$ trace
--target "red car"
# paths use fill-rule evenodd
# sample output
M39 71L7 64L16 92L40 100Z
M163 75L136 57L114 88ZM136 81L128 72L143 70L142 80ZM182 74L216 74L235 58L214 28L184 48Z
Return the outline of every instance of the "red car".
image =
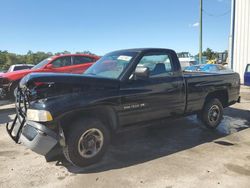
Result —
M81 74L95 62L100 58L98 56L82 54L68 54L66 55L59 55L50 57L42 61L36 65L31 69L27 70L23 70L12 72L5 73L0 76L0 97L3 98L7 96L8 97L14 97L14 93L16 88L17 88L19 81L26 75L30 73L39 72L45 72L66 73L70 73Z

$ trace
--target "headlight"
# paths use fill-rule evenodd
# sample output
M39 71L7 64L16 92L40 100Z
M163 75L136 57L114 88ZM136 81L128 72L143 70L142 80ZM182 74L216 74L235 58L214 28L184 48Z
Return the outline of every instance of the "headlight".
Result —
M51 113L49 111L43 110L28 109L27 112L27 120L34 121L43 122L52 121L53 119Z

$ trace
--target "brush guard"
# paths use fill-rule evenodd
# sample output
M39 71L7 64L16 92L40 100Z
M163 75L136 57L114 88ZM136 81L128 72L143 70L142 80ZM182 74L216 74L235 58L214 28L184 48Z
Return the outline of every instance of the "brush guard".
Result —
M13 121L14 122L8 122L6 125L6 129L11 138L17 143L19 143L19 138L20 140L21 133L26 121L26 113L29 105L28 94L27 96L27 91L28 90L24 91L19 88L16 94L16 99L15 103L16 109L16 115ZM18 126L19 124L19 128Z

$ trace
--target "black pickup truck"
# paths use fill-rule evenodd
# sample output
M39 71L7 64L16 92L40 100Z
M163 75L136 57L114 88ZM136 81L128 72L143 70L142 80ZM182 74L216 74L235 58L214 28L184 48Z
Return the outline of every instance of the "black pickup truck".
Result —
M118 131L122 131L137 126L153 125L156 120L184 116L197 113L197 118L209 128L213 129L217 127L223 118L223 109L239 101L240 78L238 74L233 72L224 74L216 73L186 73L182 71L176 54L173 50L163 49L145 48L147 49L131 49L112 52L104 56L92 66L82 75L47 73L32 73L23 78L20 82L16 98L17 115L12 123L7 124L7 130L12 138L18 143L22 143L32 150L45 156L58 146L62 148L64 154L68 161L77 166L85 166L95 163L102 158L109 144L111 136Z

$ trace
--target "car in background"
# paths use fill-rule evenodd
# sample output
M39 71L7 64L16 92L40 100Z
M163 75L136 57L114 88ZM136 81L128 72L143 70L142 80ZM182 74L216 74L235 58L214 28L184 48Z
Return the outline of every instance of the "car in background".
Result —
M6 70L4 71L0 71L0 78L4 73L8 72L12 72L20 70L30 69L35 65L29 64L14 64L16 65L11 65L7 71Z
M218 64L199 64L197 65L189 66L185 68L184 69L185 72L203 72L220 73L230 73L234 72L230 69L222 65Z
M244 85L249 86L250 86L250 64L247 64L244 75Z
M7 72L12 72L20 70L30 69L35 65L29 64L14 64L16 65L11 65L8 70Z
M25 76L30 73L43 72L64 73L82 74L86 69L87 69L95 62L99 59L99 57L94 55L80 54L65 54L63 55L58 55L50 57L46 59L45 59L30 69L26 70L20 70L12 72L8 72L1 75L0 78L0 98L10 97L13 98L15 97L15 91L18 85L20 80Z

